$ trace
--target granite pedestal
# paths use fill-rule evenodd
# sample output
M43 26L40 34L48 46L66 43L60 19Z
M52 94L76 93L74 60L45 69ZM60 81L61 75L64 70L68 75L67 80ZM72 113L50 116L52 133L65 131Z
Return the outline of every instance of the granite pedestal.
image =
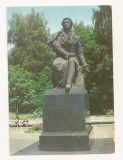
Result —
M86 109L88 106L88 95L86 91L87 90L77 89L71 89L68 95L65 93L65 89L48 89L50 90L46 90L46 91L43 98L43 109L42 107L43 113L43 133L40 135L39 140L40 150L47 151L76 151L82 151L89 150L89 133L86 129L85 119L86 113Z

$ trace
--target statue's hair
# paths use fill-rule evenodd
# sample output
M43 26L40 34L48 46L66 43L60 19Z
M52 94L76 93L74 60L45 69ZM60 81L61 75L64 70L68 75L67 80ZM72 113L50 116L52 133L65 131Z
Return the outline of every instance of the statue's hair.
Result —
M73 22L70 18L66 17L67 18L64 18L61 24L63 25L63 24L65 20L69 20L71 24L71 26L73 26Z

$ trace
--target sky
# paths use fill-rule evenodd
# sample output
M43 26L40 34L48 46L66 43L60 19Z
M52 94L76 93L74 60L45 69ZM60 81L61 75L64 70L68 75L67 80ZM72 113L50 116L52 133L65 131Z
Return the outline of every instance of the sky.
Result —
M20 13L24 15L25 15L31 12L31 8L34 8L36 12L37 11L41 13L43 13L45 20L49 21L48 22L47 27L50 28L50 32L53 33L58 31L61 30L62 26L61 25L61 20L62 22L63 18L68 17L72 19L74 23L75 22L78 22L83 21L85 25L92 25L92 21L93 9L98 9L98 6L40 6L42 7L8 7L7 10L7 18L10 19L12 18L13 13Z

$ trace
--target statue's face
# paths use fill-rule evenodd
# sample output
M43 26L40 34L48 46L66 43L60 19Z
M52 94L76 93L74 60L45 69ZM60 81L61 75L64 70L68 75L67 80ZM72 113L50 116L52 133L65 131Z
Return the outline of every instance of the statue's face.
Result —
M62 24L64 29L71 29L72 25L70 20L69 19L65 19L67 20L64 20Z

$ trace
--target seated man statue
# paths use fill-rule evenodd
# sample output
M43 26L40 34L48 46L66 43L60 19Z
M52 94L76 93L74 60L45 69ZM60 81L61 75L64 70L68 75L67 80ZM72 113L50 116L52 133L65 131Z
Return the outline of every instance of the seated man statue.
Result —
M52 46L57 55L57 57L53 62L51 67L52 73L51 78L52 76L52 81L54 85L54 87L64 88L69 89L76 85L77 81L77 78L79 74L80 70L84 70L89 72L89 65L86 63L81 46L80 38L71 31L73 24L72 20L69 18L64 18L62 22L63 30L52 35L51 36L49 40L49 45ZM82 73L81 71L81 75L82 77ZM81 65L82 67L79 66Z

